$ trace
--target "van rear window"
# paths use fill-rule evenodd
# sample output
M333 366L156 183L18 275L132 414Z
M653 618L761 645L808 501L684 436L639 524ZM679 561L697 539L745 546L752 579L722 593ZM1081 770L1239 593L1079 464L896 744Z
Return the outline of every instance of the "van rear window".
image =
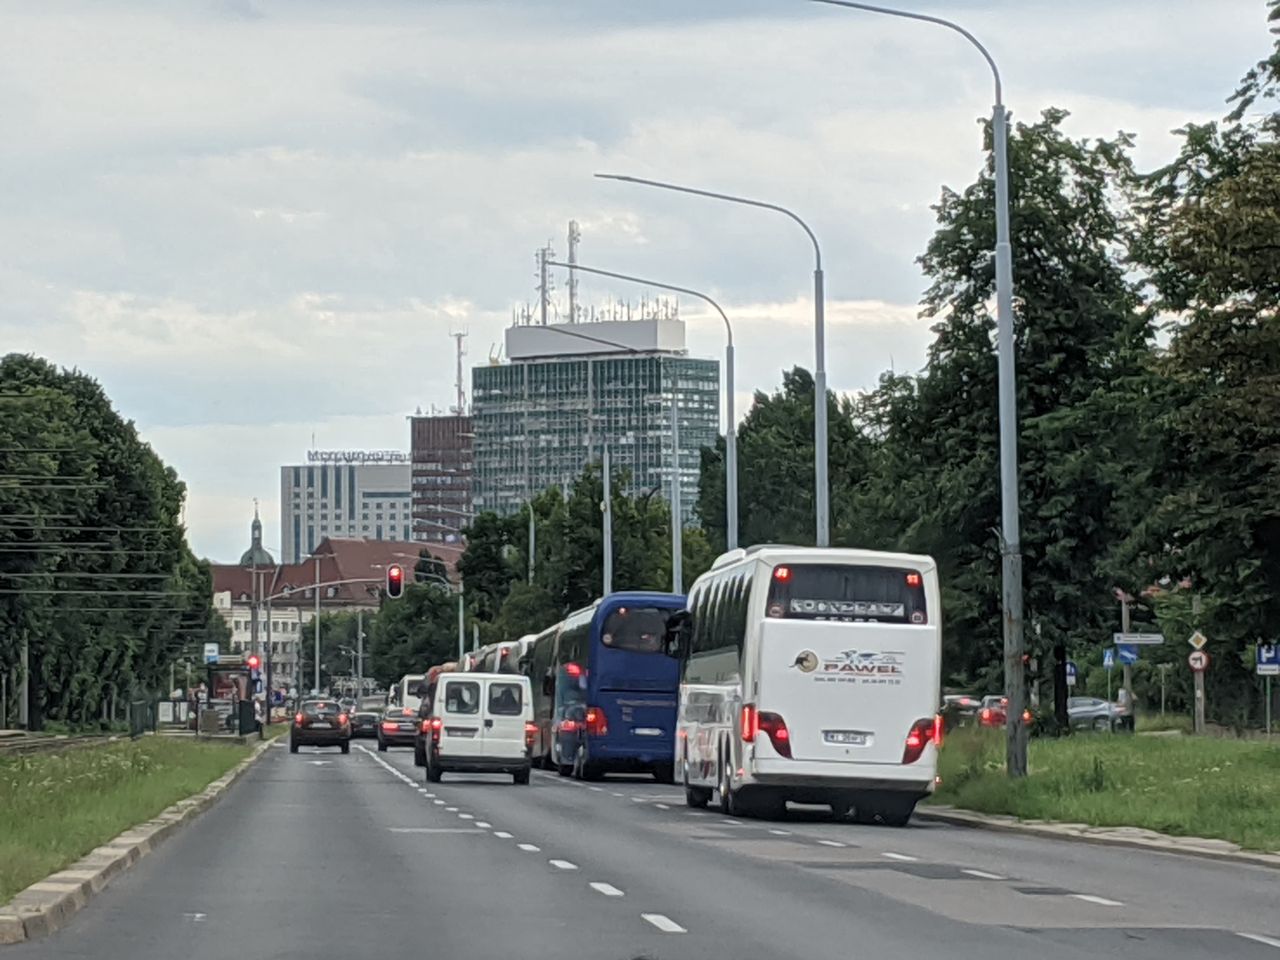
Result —
M828 621L924 624L928 621L922 573L911 569L845 564L782 564L775 567L772 575L766 611L768 617L776 619L799 619Z

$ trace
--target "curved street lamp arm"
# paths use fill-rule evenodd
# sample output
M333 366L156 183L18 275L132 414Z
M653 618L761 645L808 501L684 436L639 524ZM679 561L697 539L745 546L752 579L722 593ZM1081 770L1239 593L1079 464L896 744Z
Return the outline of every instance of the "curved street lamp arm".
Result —
M779 205L743 197L673 184L665 182L624 175L596 173L595 178L644 185L751 206L778 212L791 219L802 228L812 243L815 253L816 269L821 270L821 250L815 234L804 220L792 211Z
M998 68L992 56L982 43L969 31L955 22L940 17L850 0L810 0L810 2L821 3L931 23L945 27L965 37L981 54L989 65L994 78L996 104L1002 104L1002 82Z
M629 275L586 266L579 263L570 264L551 260L546 260L547 266L559 267L607 277L693 296L711 305L721 317L726 327L729 345L733 346L733 332L729 319L718 303L707 295L692 289Z

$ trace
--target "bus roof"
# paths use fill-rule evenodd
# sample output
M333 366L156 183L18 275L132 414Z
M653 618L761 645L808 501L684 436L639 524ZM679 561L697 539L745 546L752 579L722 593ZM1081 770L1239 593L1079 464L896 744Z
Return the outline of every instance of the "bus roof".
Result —
M740 548L726 553L718 557L711 567L713 571L747 560L758 560L768 563L805 563L842 562L864 564L884 564L916 567L923 572L933 572L937 565L931 556L850 548L821 548L774 544L763 544L744 549Z

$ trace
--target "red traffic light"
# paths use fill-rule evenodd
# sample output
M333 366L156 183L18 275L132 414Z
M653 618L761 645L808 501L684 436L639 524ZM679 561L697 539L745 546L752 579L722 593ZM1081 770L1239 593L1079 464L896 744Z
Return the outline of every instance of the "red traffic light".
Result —
M388 598L395 599L401 597L403 593L405 576L403 566L396 564L390 564L386 570L386 594Z
M246 660L247 666L251 669L255 670L259 668L261 664L261 660L259 656L255 654L251 654Z

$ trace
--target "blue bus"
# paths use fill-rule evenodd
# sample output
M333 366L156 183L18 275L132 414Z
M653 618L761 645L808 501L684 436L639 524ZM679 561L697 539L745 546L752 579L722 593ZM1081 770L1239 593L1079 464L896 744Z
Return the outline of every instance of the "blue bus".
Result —
M532 643L524 661L533 689L535 734L532 753L537 764L580 779L597 779L607 772L649 772L662 782L672 782L679 671L679 662L664 652L665 625L671 614L684 608L684 596L653 592L617 592L569 615L564 621L542 632Z

